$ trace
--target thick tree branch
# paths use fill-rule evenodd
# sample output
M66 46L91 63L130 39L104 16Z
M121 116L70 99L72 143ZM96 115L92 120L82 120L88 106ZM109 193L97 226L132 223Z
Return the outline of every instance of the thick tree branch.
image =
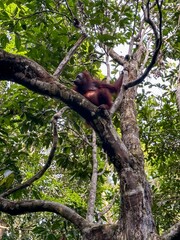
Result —
M122 56L121 56L115 52L111 47L109 50L108 48L108 52L112 59L119 64L123 66L125 62L125 58Z
M19 84L24 86L29 89L42 95L48 96L52 98L56 98L62 101L69 106L75 110L79 113L81 112L84 118L91 118L91 112L96 111L94 105L89 102L84 98L83 99L84 104L80 104L82 101L82 96L74 91L67 88L62 84L58 83L56 78L50 75L45 69L35 62L25 57L10 54L0 49L0 80L8 80ZM90 107L90 110L87 108Z
M89 227L90 226L87 220L86 220L78 214L73 210L66 206L58 203L48 201L38 200L31 200L25 201L27 200L13 202L3 198L0 198L0 211L7 213L11 215L19 215L28 213L39 212L52 212L57 214L60 215L66 219L71 222L82 231L85 227Z
M47 73L48 72L38 64L24 57L13 55L0 50L0 80L7 80L18 83L33 91L43 95L58 99L63 102L78 113L85 119L89 122L91 122L91 125L98 134L102 142L102 146L105 151L110 157L111 161L119 172L123 165L129 167L129 155L127 149L119 137L115 130L113 126L110 118L108 112L98 108L91 103L86 99L79 94L56 81L56 78Z
M156 0L156 4L158 8L159 18L159 22L158 31L154 22L151 20L150 15L149 1L147 1L146 8L143 7L144 15L144 21L148 23L152 29L155 37L155 49L151 60L149 64L146 69L142 75L142 76L135 80L126 84L124 87L127 89L134 86L139 84L143 82L143 81L148 75L152 68L155 64L157 60L158 55L162 44L162 9L161 11L162 5L162 0L160 4L159 1L160 0ZM159 30L159 34L158 32Z

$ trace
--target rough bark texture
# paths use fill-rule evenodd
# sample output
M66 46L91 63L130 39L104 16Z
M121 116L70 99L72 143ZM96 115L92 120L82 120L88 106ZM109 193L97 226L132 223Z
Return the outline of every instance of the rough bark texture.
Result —
M117 225L96 225L91 228L85 228L83 232L83 240L113 240L117 239L116 237Z
M131 88L125 92L125 95L120 108L121 120L122 139L124 143L128 149L130 154L130 158L128 163L128 167L124 168L124 166L119 173L121 184L121 194L122 198L121 211L121 227L120 231L121 233L118 239L138 239L136 240L145 239L159 239L154 235L155 229L155 225L153 219L151 208L151 195L149 186L145 176L144 167L144 160L143 153L141 149L139 137L139 131L138 126L136 120L137 119L136 112L135 98L136 96L136 88ZM140 62L143 53L143 49L140 45L138 53L134 56L132 61L126 64L126 67L129 71L129 75L128 82L133 80L137 78L138 63ZM123 235L123 231L124 233L124 238Z

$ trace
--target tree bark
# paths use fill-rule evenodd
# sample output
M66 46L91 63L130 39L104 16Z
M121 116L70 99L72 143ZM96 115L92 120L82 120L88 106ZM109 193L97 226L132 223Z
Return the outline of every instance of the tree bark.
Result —
M129 162L129 166L124 168L124 167L118 172L121 184L121 193L122 199L121 208L120 231L121 233L119 239L131 239L135 240L146 239L158 239L158 236L155 235L155 226L152 214L151 205L151 195L150 188L145 175L144 166L144 158L143 153L141 149L139 137L139 129L137 123L137 117L135 100L137 92L137 87L133 87L135 88L128 89L125 93L120 109L121 127L123 144L124 143L128 149L130 155ZM143 46L139 46L139 48L136 53L133 57L131 61L126 63L125 66L129 73L129 77L124 79L127 80L125 84L132 81L137 78L138 65L141 61L142 56L144 51Z

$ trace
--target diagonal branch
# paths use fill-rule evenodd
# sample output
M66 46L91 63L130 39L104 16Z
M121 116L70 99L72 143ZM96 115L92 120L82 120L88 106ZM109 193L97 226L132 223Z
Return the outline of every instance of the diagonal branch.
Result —
M108 48L107 47L108 53L114 61L123 66L125 63L125 58L122 56L121 56L115 52L111 47L110 49Z
M74 15L68 3L68 1L65 1L67 7L73 20L69 19L73 24L74 26L75 27L81 30L82 35L81 36L75 44L69 51L65 57L61 62L57 68L54 74L53 75L58 78L61 74L63 70L67 64L78 48L87 37L87 35L84 30L80 22L79 21Z
M112 124L111 119L107 111L100 109L95 106L90 102L79 94L60 83L52 76L38 64L24 57L19 56L8 53L0 50L0 80L8 80L19 84L26 87L32 91L40 94L46 96L56 99L63 102L72 109L81 115L84 119L88 121L99 136L102 142L102 146L104 150L110 157L111 161L119 172L122 167L129 165L129 155L128 151L126 147L116 132Z
M155 64L157 60L158 55L162 44L162 7L162 2L163 2L162 0L160 4L159 1L160 0L156 0L156 4L158 8L159 18L159 22L158 31L155 24L150 17L150 14L149 1L147 2L146 7L145 9L143 6L144 18L145 22L146 22L149 24L153 31L155 38L155 49L151 60L149 64L146 69L142 75L142 76L135 80L124 85L125 89L135 86L143 82L143 81L147 76ZM159 34L158 32L159 29Z
M123 99L124 94L125 90L124 87L123 82L125 82L128 77L128 74L126 70L125 70L120 74L123 74L123 80L121 90L118 95L113 104L113 105L110 110L110 114L111 116L116 112L120 105Z
M101 220L102 216L104 216L112 207L113 206L116 199L118 195L117 193L115 194L114 194L113 198L111 202L112 203L110 203L104 208L102 212L98 213L98 224Z
M79 20L73 13L69 5L67 0L65 0L66 5L69 12L71 16L72 17L67 19L69 19L72 24L73 22L74 27L75 27L81 30L81 33L86 35L85 32L84 28ZM78 15L77 12L76 15Z
M69 51L67 55L65 57L61 62L57 68L53 75L58 78L59 78L59 77L61 74L64 68L67 64L71 58L74 54L77 49L87 37L87 35L86 34L82 34L82 35L75 44Z
M33 184L33 182L34 182L42 177L46 171L50 166L54 157L55 152L57 147L58 138L57 127L57 120L63 113L67 108L68 107L65 107L61 109L62 110L57 113L59 114L55 114L52 120L53 132L53 144L49 154L48 159L43 168L37 172L34 176L23 183L1 194L0 197L6 197L15 192L19 190L21 190Z
M58 99L62 101L80 114L82 114L85 119L90 119L92 114L97 108L79 94L63 85L63 84L59 83L56 78L52 76L42 67L37 63L25 57L12 54L6 52L0 49L0 80L8 80L19 84L29 89L34 92L38 93L42 95L47 96ZM79 104L83 100L84 104Z
M163 240L174 240L179 239L180 233L180 222L177 223L169 229L161 236Z
M75 211L64 205L54 202L39 200L32 200L14 201L10 201L6 199L2 198L0 198L0 211L12 215L19 215L28 213L39 212L52 212L62 216L63 217L74 224L74 225L82 231L85 227L90 227L90 225L87 220L86 220L78 214Z

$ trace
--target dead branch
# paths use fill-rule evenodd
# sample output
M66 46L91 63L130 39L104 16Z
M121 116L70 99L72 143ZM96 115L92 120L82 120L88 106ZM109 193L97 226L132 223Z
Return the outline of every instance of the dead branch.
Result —
M53 126L54 124L56 127L57 123L57 121L60 117L61 119L61 117L65 111L69 109L69 107L65 106L67 107L64 107L59 111L55 114L54 115L51 121Z
M63 70L67 64L78 48L87 37L87 33L86 35L84 28L83 29L82 25L78 19L73 13L68 3L68 1L65 1L67 8L71 16L71 19L69 18L70 21L74 26L75 27L81 30L81 36L75 44L69 51L65 57L61 62L57 68L53 75L58 78L61 74Z
M92 143L90 142L86 136L86 135L82 128L81 128L80 132L76 131L73 127L70 126L70 121L72 124L72 122L69 118L68 124L67 131L72 131L75 137L81 139L82 139L83 143L84 142L91 147L92 147ZM64 125L63 126L64 128Z
M5 231L9 228L6 222L0 219L0 239L2 239Z
M146 51L144 60L140 68L139 72L140 74L143 70L144 69L149 57L149 48L151 40L152 40L151 37L150 37L147 43Z
M108 48L106 52L105 50L106 54L105 56L106 60L106 64L107 74L107 81L109 84L110 80L110 71L111 73L110 69L110 65L109 61L110 61L108 50Z

